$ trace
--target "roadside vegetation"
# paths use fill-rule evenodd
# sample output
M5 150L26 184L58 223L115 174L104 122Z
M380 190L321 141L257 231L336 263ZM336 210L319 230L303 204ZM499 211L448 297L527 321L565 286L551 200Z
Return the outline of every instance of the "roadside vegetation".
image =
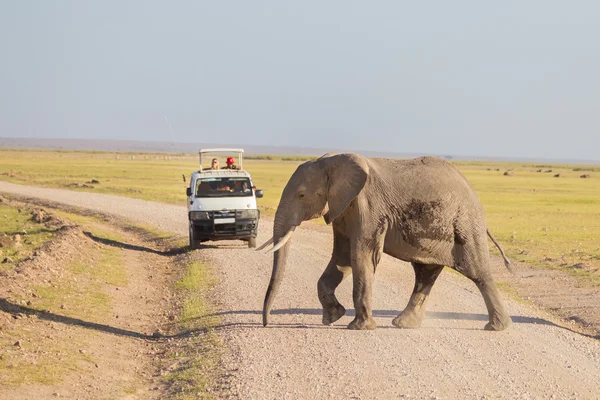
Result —
M61 219L40 209L0 204L0 210L10 216L6 225L0 225L3 231L26 232L23 247L19 248L13 262L3 264L2 311L12 312L12 323L1 322L0 348L7 349L0 358L0 381L3 385L14 386L29 384L51 385L60 382L71 373L91 373L95 368L96 360L84 350L86 343L95 333L83 330L68 330L68 338L63 336L62 330L38 321L57 318L72 321L79 320L97 323L104 321L111 312L111 298L106 292L107 287L121 287L127 284L126 272L121 255L116 249L110 248L97 249L83 244L68 251L61 251L65 265L57 265L47 253L53 239L65 241L78 234L65 227L73 223L68 217L69 213L62 213ZM108 237L108 232L95 227L94 231Z
M53 238L58 227L44 224L39 213L37 213L30 209L23 209L19 207L9 205L4 199L0 197L0 272L12 268L19 262L32 255L34 250ZM39 222L35 221L37 217Z
M175 399L212 398L211 391L217 380L222 345L219 338L214 329L220 321L216 314L217 310L214 304L209 301L208 296L212 287L216 282L207 265L194 260L191 256L186 255L183 262L186 267L185 273L175 285L175 292L181 300L177 321L174 332L188 336L188 340L184 341L181 346L172 351L169 356L177 363L177 367L162 378Z
M1 225L0 237L13 237L15 232L28 231L26 238L31 237L19 250L14 262L2 264L3 285L0 289L0 346L4 349L0 357L0 397L12 395L28 385L38 385L31 397L61 396L65 388L84 383L95 394L85 394L83 398L118 398L128 395L144 395L148 386L162 398L211 398L220 373L221 343L214 329L219 322L215 307L208 297L215 280L208 267L196 260L197 255L186 252L186 241L176 236L142 226L114 225L115 221L105 221L101 215L80 215L69 209L47 211L15 200L0 197L0 216L8 222ZM133 371L124 372L116 379L112 370L117 353L123 353L124 349L139 362ZM143 313L159 328L153 333L131 325L127 318L118 317L132 312ZM107 390L99 383L108 378L112 383ZM118 368L130 368L126 356ZM153 297L148 290L151 283L156 291ZM140 358L140 353L149 355L145 362ZM145 343L128 337L146 338ZM135 308L152 303L149 309Z
M511 257L536 266L561 269L581 278L587 284L600 285L600 246L597 239L600 235L600 167L580 165L472 162L454 161L455 165L463 172L480 197L485 208L490 229L501 242ZM17 183L113 194L177 204L185 204L185 186L183 175L188 179L190 172L197 168L197 155L82 152L62 151L23 151L1 150L0 155L0 179ZM285 184L299 164L310 157L291 157L264 155L245 159L244 166L252 175L255 185L264 191L264 198L258 200L262 215L273 215Z

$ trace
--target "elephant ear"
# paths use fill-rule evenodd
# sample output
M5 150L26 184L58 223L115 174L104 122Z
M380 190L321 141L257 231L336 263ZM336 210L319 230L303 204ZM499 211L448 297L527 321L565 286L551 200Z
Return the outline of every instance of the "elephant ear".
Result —
M369 167L365 158L355 154L338 154L321 159L326 165L328 181L327 201L329 210L324 217L327 224L331 223L342 214L347 207L358 195L362 190L366 182L369 172Z

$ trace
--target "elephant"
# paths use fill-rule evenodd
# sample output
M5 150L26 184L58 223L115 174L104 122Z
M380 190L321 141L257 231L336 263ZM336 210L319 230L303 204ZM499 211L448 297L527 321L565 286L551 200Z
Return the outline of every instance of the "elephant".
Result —
M323 308L322 324L329 325L345 315L346 310L335 297L336 287L351 274L353 279L353 299L356 315L347 328L355 330L376 329L376 324L372 315L372 283L382 252L413 265L415 276L414 288L407 306L391 323L398 328L419 328L422 322L428 297L433 285L445 266L454 269L473 281L482 295L490 318L484 329L498 331L506 329L512 323L491 274L487 236L501 252L506 267L512 272L508 258L488 229L482 204L466 179L455 166L443 159L429 156L408 160L368 158L352 153L336 154L329 153L315 160L302 163L295 171L284 188L274 219L273 237L260 248L273 244L273 268L263 307L263 326L267 325L272 304L283 276L293 232L303 221L323 217L333 227L333 250L331 258L317 284L318 296Z

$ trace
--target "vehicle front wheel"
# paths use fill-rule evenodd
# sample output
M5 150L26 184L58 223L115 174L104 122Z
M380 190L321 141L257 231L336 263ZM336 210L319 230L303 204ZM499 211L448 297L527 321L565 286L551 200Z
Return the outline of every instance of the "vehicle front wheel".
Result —
M189 246L191 250L194 250L199 248L199 246L200 242L197 240L195 238L194 230L192 226L190 226L189 229Z
M248 247L251 248L256 248L256 238L254 237L252 237L248 239Z

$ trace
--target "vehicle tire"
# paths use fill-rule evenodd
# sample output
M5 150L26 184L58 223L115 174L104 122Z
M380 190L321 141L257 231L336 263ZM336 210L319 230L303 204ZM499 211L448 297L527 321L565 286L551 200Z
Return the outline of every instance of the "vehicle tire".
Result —
M189 229L189 245L191 250L194 250L199 248L199 241L195 239L194 230L192 226L190 226Z
M248 239L248 247L251 248L256 248L256 238L254 237L252 237Z

